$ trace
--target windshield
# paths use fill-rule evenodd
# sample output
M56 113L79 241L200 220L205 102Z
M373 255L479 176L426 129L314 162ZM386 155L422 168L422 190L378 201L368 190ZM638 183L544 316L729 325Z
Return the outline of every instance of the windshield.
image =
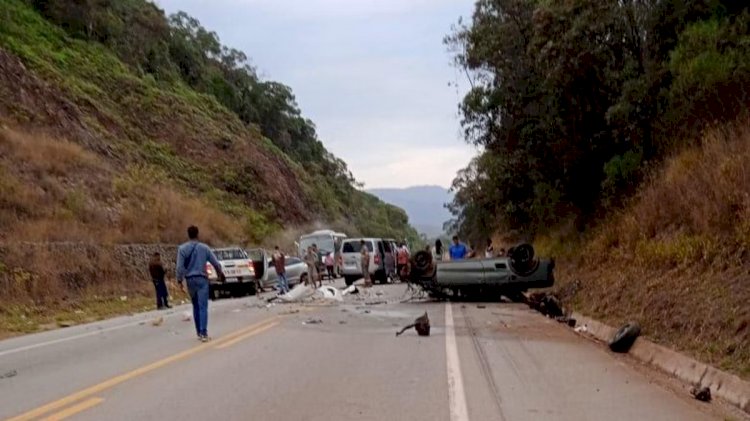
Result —
M243 250L239 249L221 249L219 250L214 250L214 253L217 259L221 261L230 260L234 260L247 259L247 256Z
M323 253L329 253L335 251L334 246L334 241L332 235L317 235L303 238L300 242L300 247L301 251L306 251L308 247L313 246L311 245L316 244L319 250Z

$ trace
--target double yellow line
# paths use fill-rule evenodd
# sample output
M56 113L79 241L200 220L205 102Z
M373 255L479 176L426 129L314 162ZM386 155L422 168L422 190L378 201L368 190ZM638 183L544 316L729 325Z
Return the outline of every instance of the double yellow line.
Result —
M281 317L275 316L224 336L210 343L206 343L189 349L179 353L112 378L49 403L7 420L8 421L26 421L35 419L85 399L86 400L47 417L45 420L61 420L102 403L103 399L92 396L127 381L172 363L182 360L207 349L212 346L216 349L224 349L252 336L259 334L279 324Z

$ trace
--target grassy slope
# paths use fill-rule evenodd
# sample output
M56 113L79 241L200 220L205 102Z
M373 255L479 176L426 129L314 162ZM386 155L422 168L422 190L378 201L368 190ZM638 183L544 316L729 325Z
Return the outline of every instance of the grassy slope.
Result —
M183 240L185 226L197 222L205 239L213 243L270 243L296 226L306 230L313 222L331 223L348 233L416 237L403 212L359 191L336 192L325 181L309 174L251 127L247 126L210 96L199 94L182 85L159 84L149 77L141 77L101 45L69 38L64 32L41 17L22 0L0 1L0 241L82 241L87 243L175 243ZM7 329L29 330L45 321L59 316L59 309L85 304L98 291L121 293L120 286L139 285L133 288L133 294L150 294L149 284L133 283L133 279L98 279L84 269L90 262L61 262L55 254L29 263L27 255L8 253L0 256L0 284L13 287L0 289L0 300L9 305L0 308L0 334ZM65 277L82 277L90 281L85 291L57 288ZM35 314L32 328L21 329L28 321L20 316ZM33 285L51 285L54 293L46 293Z
M750 379L750 295L748 253L750 249L750 159L750 126L745 125L738 129L713 132L705 137L702 146L686 150L669 160L627 208L583 239L556 240L542 239L536 244L542 253L560 256L559 287L565 299L577 309L616 325L632 319L641 323L647 336L656 341L686 352L702 360ZM575 280L580 286L575 293Z

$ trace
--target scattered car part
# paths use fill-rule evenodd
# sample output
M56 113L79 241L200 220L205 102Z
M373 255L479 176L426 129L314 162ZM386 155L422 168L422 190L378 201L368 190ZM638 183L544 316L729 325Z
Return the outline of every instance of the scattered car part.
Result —
M309 286L302 284L298 284L291 290L288 293L277 296L276 299L280 301L288 302L292 302L302 300L311 296L315 293Z
M710 402L712 398L710 389L707 387L693 387L690 392L693 397L697 400L705 402Z
M417 332L419 336L429 336L430 332L430 325L428 316L426 311L422 316L418 317L413 324L406 326L398 332L397 331L396 336L399 336L407 330L413 327Z
M327 285L319 288L317 290L321 295L322 293L323 298L341 302L343 301L343 297L341 292L336 288L332 286Z
M628 352L631 347L639 335L640 335L641 329L637 322L629 322L622 326L614 335L609 343L609 347L613 352L624 353Z

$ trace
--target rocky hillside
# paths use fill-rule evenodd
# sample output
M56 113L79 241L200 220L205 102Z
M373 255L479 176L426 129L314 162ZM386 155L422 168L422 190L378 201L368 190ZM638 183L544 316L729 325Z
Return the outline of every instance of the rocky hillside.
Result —
M64 241L90 244L175 243L183 240L186 225L199 224L205 240L214 243L268 244L291 231L318 225L334 226L349 233L417 238L404 211L357 190L345 163L327 152L315 133L313 123L303 117L288 86L260 79L248 64L245 54L221 45L215 34L184 13L169 17L146 0L117 1L7 0L0 2L0 243ZM5 247L0 255L0 281L14 288L0 288L0 300L34 306L40 311L76 300L108 283L144 290L149 284L120 283L115 277L133 278L132 272L111 273L109 280L96 276L97 262L84 255L67 266L67 276L84 279L71 288L52 288L50 294L38 286L62 277L55 256L45 262L12 252L13 247ZM90 266L77 272L72 268Z

